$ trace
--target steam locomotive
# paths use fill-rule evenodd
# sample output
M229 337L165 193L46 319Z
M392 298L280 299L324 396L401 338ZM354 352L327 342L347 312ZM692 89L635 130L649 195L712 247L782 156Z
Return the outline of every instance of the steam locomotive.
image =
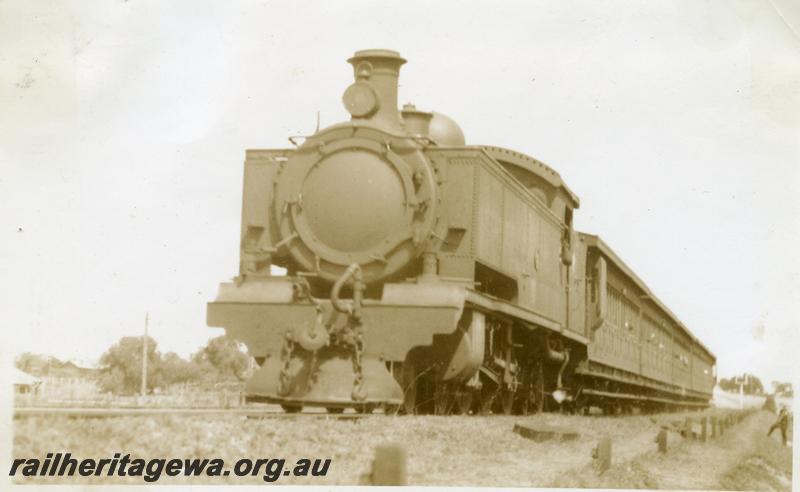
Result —
M573 230L573 215L580 201L554 170L531 156L499 147L466 144L463 132L451 118L407 105L398 111L398 72L406 60L393 50L363 50L349 59L355 79L341 98L352 119L320 130L289 149L247 150L245 159L239 276L220 286L217 298L207 306L208 326L225 327L227 335L245 343L259 367L246 384L247 401L279 403L289 413L307 406L325 407L333 414L349 408L368 413L381 406L387 412L448 414L527 413L558 409L581 412L595 406L608 413L707 407L716 380L715 357L670 311L601 238ZM286 275L273 275L273 265L286 268Z

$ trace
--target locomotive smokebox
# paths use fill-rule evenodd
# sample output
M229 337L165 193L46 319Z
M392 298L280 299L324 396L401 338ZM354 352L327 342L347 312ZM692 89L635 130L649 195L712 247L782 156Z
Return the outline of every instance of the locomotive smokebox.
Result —
M398 81L400 67L407 61L396 52L390 50L372 49L357 52L347 61L353 66L355 82L347 88L343 96L343 102L345 107L352 116L353 120L364 119L370 120L374 124L390 130L398 131L402 130L402 122L398 110Z

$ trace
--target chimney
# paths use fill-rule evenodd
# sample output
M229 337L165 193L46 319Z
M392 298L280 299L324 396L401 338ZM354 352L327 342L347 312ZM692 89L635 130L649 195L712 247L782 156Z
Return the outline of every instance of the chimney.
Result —
M403 123L398 110L398 81L400 68L406 61L397 52L389 50L374 49L358 51L347 61L353 66L355 82L347 88L343 96L343 103L352 116L351 120L367 120L388 130L399 132L403 131Z

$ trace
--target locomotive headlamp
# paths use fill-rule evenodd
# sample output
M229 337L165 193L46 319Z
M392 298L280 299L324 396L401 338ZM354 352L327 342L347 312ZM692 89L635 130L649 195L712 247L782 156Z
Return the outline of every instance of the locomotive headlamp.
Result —
M346 109L353 117L360 118L368 117L376 112L379 107L379 100L374 90L368 82L358 81L349 86L345 91L343 95L342 100Z

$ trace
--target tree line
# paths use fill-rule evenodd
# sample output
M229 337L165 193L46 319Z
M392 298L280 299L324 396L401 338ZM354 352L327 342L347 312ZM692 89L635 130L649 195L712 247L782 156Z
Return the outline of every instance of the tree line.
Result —
M219 336L208 341L206 345L186 359L173 352L162 353L158 349L157 340L147 336L147 391L151 392L179 383L209 384L243 381L250 366L250 358L240 343L225 336ZM19 369L35 376L81 377L94 379L102 390L115 394L126 395L138 393L141 387L142 368L143 336L137 337L123 337L102 355L97 370L79 368L70 362L63 362L54 357L25 353L16 358L15 364Z
M147 392L181 383L206 384L244 381L251 362L242 344L223 335L209 340L206 345L186 359L173 352L160 353L156 340L147 336ZM123 337L101 356L98 369L81 368L70 362L61 361L54 357L25 353L16 358L15 364L19 369L35 376L79 377L95 379L102 390L118 394L134 394L140 391L142 370L142 346L144 337ZM742 383L744 394L761 395L767 393L759 378L750 373L718 380L718 385L723 391L738 392ZM772 394L793 398L792 383L772 381Z
M759 378L749 373L739 375L728 378L722 378L718 381L718 385L722 390L730 392L740 392L740 384L744 394L753 395L763 395L768 393ZM771 393L779 396L792 397L793 393L792 383L788 382L771 381Z

